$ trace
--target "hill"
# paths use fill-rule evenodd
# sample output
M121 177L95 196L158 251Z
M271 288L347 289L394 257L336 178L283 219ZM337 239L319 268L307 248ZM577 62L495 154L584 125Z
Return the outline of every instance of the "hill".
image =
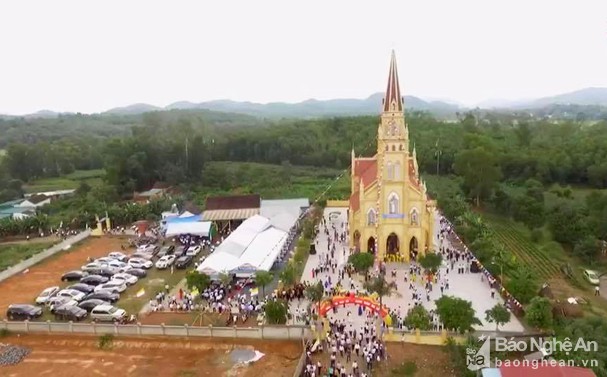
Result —
M129 106L113 108L103 113L103 114L120 115L127 115L140 114L151 111L162 110L162 108L148 104L140 103L129 105Z
M557 104L570 105L568 104L583 105L592 105L607 106L607 88L585 88L583 89L554 96L541 98L533 101L526 106L537 107L541 107L546 105Z

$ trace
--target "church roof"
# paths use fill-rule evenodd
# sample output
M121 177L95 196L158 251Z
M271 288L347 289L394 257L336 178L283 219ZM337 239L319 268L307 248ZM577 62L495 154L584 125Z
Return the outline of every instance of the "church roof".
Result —
M377 160L375 159L364 158L364 159L355 159L354 175L361 178L364 188L371 186L377 179Z
M384 95L383 110L384 112L395 111L403 111L403 105L399 83L398 77L396 60L394 51L392 51L390 66L388 83L385 96ZM394 102L396 106L395 109L391 109L391 104Z
M421 190L420 182L419 177L415 169L415 165L413 159L414 158L409 158L409 163L408 161L409 169L409 179L411 183L412 186L418 190Z

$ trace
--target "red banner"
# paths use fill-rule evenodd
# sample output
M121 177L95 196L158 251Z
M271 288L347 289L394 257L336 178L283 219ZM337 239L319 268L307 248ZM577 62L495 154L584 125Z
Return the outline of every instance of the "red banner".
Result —
M349 304L353 304L359 306L361 305L366 308L371 310L376 313L379 313L382 318L388 315L388 311L384 308L380 308L380 304L371 298L366 296L360 296L348 295L346 296L335 296L330 299L323 301L320 306L319 313L321 316L325 316L327 312L335 307L339 307L341 305Z

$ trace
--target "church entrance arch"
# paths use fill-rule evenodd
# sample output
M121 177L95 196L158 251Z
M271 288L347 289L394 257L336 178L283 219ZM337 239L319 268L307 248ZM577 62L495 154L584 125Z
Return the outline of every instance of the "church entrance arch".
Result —
M367 242L367 251L373 254L375 254L376 253L376 249L375 238L370 236Z
M320 316L325 317L330 310L336 310L339 306L345 307L345 305L355 305L364 307L380 315L383 319L389 314L385 307L381 307L379 303L373 297L367 296L357 296L353 294L347 294L342 296L334 296L321 302L318 312Z
M409 251L410 259L412 260L416 260L419 251L418 248L418 241L416 237L412 237L409 244Z
M354 239L354 247L356 252L359 252L360 250L360 241L361 235L359 231L357 230L356 230L353 235Z
M399 241L398 237L395 233L391 233L388 237L386 243L386 253L389 254L399 254Z

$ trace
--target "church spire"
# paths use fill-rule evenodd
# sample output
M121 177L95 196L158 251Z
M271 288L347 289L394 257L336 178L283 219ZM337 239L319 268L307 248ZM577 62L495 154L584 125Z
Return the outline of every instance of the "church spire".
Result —
M392 52L389 73L388 83L386 93L384 97L383 104L383 112L403 112L403 100L401 95L398 77L396 59L394 49Z

